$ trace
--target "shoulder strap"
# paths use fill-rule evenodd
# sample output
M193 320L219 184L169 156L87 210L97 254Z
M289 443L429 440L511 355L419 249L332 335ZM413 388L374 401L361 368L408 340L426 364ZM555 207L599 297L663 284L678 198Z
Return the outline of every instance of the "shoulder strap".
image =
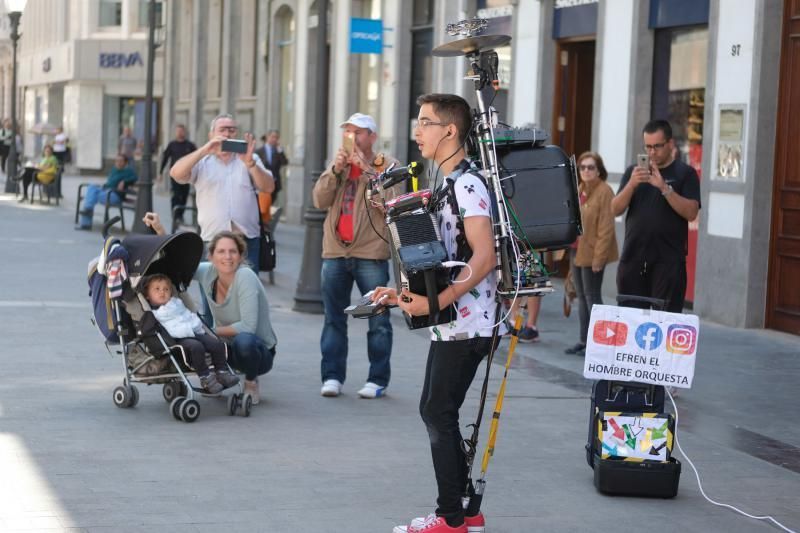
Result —
M476 175L486 186L486 181L480 173L476 172L468 172L473 168L468 160L463 159L455 169L462 171L453 178L449 177L446 180L445 192L448 198L451 208L452 213L457 219L456 226L458 233L456 237L456 244L457 248L456 253L457 259L466 263L472 257L473 252L465 236L464 223L459 207L455 190L455 185L459 178L465 174L470 173ZM453 275L457 277L460 267L453 269Z

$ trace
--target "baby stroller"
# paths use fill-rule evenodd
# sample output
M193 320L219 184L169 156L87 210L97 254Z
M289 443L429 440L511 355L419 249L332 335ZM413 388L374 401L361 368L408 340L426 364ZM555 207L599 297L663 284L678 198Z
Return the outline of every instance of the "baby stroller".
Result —
M116 216L103 227L104 245L102 254L89 263L88 279L94 312L92 321L104 337L106 347L113 356L113 350L122 355L124 374L122 385L113 390L113 403L120 408L135 407L140 395L133 383L163 384L163 396L174 418L186 422L194 422L200 415L200 405L195 396L219 397L227 394L227 411L229 415L250 416L253 397L244 391L242 382L218 394L209 394L199 387L193 385L189 378L196 375L190 365L190 360L185 350L175 342L154 317L144 296L137 290L146 276L159 273L168 276L176 290L174 292L190 310L196 311L195 304L186 292L203 253L203 242L197 233L183 232L163 236L132 234L122 239L108 236L108 229L120 220ZM206 326L207 334L215 334Z

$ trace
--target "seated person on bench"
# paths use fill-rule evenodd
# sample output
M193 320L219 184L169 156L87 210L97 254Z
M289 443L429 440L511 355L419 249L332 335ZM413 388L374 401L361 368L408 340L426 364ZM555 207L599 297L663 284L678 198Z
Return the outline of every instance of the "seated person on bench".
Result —
M105 183L101 186L92 184L88 186L80 213L79 225L74 229L85 230L91 230L92 218L95 205L99 204L105 204L108 191L112 191L108 198L110 205L120 205L124 199L126 188L137 181L137 176L132 168L128 166L128 158L123 154L117 154L115 163Z
M58 171L59 164L57 158L54 156L52 147L46 144L43 149L43 154L38 166L26 167L22 177L23 191L23 197L18 201L23 202L28 200L28 189L34 177L43 184L48 185L52 183L55 179Z

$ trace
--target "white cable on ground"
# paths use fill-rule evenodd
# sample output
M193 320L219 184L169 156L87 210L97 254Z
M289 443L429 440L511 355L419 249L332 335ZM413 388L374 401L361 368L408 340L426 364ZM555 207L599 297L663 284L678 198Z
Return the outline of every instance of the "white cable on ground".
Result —
M681 454L691 467L695 475L699 490L705 499L714 505L732 510L744 516L757 520L765 520L770 521L788 533L798 533L788 528L776 520L771 516L758 516L749 514L732 505L718 502L710 498L704 491L698 471L689 457L683 450L677 437L678 421L678 411L672 395L667 387L664 389L669 397L673 407L675 418L675 428L674 435L675 445Z

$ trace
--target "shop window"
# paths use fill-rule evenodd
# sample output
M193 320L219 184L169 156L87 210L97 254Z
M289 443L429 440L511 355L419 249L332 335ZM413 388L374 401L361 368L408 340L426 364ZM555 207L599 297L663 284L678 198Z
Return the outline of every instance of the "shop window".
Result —
M680 158L701 173L703 145L703 126L707 64L708 31L706 27L660 29L656 36L653 96L653 118L666 118L672 126L675 144L678 149Z
M141 152L144 135L145 119L145 99L136 97L106 97L106 110L114 115L109 115L106 132L106 154L110 157L117 153L119 138L124 127L129 127L133 135L137 140L137 154ZM151 131L152 149L158 148L158 131L159 101L154 99L152 111Z
M121 26L122 22L122 0L100 0L99 7L99 16L98 25L101 27L108 27Z

